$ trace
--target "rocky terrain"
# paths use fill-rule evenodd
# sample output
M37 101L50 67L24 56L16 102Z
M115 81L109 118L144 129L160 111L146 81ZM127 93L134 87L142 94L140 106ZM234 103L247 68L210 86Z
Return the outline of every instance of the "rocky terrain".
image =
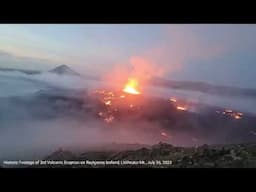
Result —
M197 147L176 147L172 145L165 143L159 143L148 148L144 147L136 150L116 151L108 151L100 152L102 151L87 152L79 154L73 154L72 152L63 150L61 149L51 154L44 159L47 160L67 160L80 161L84 160L93 161L111 161L115 162L119 161L145 161L146 165L81 165L65 166L68 167L107 167L105 168L114 167L123 167L132 168L130 167L149 168L151 167L156 168L256 168L256 144L241 144L219 145L204 145ZM158 161L162 162L162 165L154 165L149 163L152 161ZM51 167L56 167L55 165Z

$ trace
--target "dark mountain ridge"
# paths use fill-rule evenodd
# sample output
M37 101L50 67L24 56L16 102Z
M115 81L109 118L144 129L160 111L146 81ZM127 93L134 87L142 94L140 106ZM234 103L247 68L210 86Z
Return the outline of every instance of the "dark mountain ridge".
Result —
M49 72L61 75L75 75L80 76L80 74L74 71L69 67L66 65L61 65L57 67L49 71Z
M14 72L15 71L21 72L27 74L37 74L42 73L40 71L36 70L31 70L21 69L7 68L0 68L0 71Z

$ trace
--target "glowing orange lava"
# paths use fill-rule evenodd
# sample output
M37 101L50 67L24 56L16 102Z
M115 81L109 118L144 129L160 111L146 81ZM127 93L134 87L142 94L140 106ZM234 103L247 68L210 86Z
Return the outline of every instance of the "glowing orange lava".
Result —
M235 115L234 118L236 119L240 119L242 118L238 115Z
M174 98L170 98L170 101L175 102L176 102L178 101Z
M138 91L138 81L135 79L129 79L123 90L125 92L130 94L134 94L136 95L141 93Z
M185 111L187 109L185 107L177 106L177 109L180 110Z
M105 104L107 105L111 105L111 101L109 100L110 101L106 101Z

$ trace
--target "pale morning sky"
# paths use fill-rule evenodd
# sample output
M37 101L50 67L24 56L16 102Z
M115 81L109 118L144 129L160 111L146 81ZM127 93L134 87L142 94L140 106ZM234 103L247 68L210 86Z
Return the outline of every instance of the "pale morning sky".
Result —
M140 58L147 62L151 63L164 71L163 76L168 79L202 81L218 84L229 85L235 84L241 87L252 87L256 88L256 25L242 24L240 25L192 24L187 25L171 24L83 24L79 25L75 24L32 24L0 24L0 67L29 69L48 70L60 64L65 64L77 71L84 74L89 73L102 74L116 66L129 66L132 58Z

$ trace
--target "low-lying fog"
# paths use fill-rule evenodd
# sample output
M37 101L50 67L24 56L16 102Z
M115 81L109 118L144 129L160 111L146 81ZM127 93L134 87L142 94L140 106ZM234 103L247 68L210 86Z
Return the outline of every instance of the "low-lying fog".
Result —
M74 89L88 89L110 87L110 89L113 84L112 83L95 81L96 80L88 80L75 76L70 76L60 75L49 73L45 73L33 75L29 75L18 72L0 72L0 84L1 88L0 97L17 96L25 95L37 92L38 90L45 89L52 87ZM144 94L162 97L164 98L175 97L198 103L202 103L207 104L213 106L218 106L232 109L256 114L256 98L240 97L222 96L194 91L178 90L173 89L169 89L158 87L149 86L144 88Z
M234 96L236 97L228 96L222 96L211 94L204 93L196 91L177 90L173 89L160 88L154 87L150 87L145 90L145 93L148 93L156 96L163 97L170 96L175 97L189 101L197 103L200 103L212 106L216 106L229 109L256 114L256 98L253 98L244 96Z
M17 105L8 99L14 96L24 98L32 96L40 90L51 88L64 88L76 90L89 89L108 86L108 82L100 83L96 81L87 80L77 76L69 76L46 73L32 75L28 75L18 72L0 72L0 85L1 89L0 94L0 159L13 158L21 158L25 159L34 158L40 158L56 150L60 147L64 148L73 147L89 147L107 143L137 143L154 144L162 140L159 133L163 130L159 125L146 122L139 122L136 124L123 124L112 126L98 120L90 116L83 118L63 115L59 117L46 119L40 119L33 111L36 106ZM234 109L244 112L256 113L256 99L229 97L205 94L197 92L174 90L152 87L148 87L143 90L145 94L153 95L168 98L172 96L197 102ZM191 144L185 139L191 137L183 133L177 134L172 139L172 143L182 145ZM50 107L42 105L42 113L51 113ZM216 135L208 142L213 143ZM201 142L205 142L202 138Z

